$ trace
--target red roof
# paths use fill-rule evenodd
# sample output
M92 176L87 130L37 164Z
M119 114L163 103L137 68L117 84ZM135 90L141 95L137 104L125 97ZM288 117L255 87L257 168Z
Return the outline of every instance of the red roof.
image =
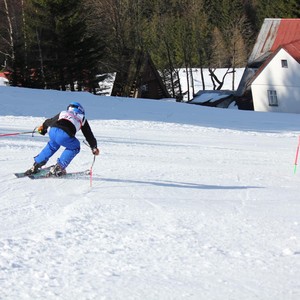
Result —
M299 51L300 47L300 18L296 19L265 19L251 54L247 63L251 63L257 59L264 56L266 54L275 52L279 47L283 47L300 63L300 55Z
M270 51L273 52L281 46L288 51L291 56L293 56L300 64L300 19L282 19L280 22L276 36Z
M6 78L7 80L7 76L4 74L6 73L0 72L0 77Z
M277 19L266 18L263 23L256 41L250 56L249 57L247 67L240 82L236 95L240 96L244 94L246 90L250 87L251 83L281 48L283 48L300 63L300 19L283 19L275 18ZM257 66L261 67L256 71Z

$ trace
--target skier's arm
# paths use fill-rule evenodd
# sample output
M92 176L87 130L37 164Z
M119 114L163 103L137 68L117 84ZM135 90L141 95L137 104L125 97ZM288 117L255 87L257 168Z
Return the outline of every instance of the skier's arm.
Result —
M52 118L46 119L43 124L44 125L42 125L45 130L49 129L47 128L49 127L55 122L59 119L59 114L56 115Z
M97 149L97 142L91 129L89 124L87 120L84 123L84 124L81 129L83 134L91 148L94 154L94 149Z
M37 131L42 135L45 135L47 132L48 127L52 125L54 122L58 120L59 114L58 114L52 118L46 119L42 125L38 127Z

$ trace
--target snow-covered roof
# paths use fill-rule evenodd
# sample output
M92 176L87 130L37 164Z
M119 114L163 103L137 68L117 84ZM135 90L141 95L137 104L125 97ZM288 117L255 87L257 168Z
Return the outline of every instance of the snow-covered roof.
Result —
M215 102L220 100L225 99L234 94L233 93L232 91L227 91L221 90L223 91L217 90L213 90L215 91L200 91L194 96L193 100L188 103L195 104L201 104L209 102Z

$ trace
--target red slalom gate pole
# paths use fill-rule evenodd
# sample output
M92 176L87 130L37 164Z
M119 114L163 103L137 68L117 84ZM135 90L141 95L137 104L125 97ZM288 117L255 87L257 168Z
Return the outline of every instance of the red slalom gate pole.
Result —
M300 137L299 135L298 145L296 151L296 153L294 165L294 175L296 172L298 160L298 158L300 143Z

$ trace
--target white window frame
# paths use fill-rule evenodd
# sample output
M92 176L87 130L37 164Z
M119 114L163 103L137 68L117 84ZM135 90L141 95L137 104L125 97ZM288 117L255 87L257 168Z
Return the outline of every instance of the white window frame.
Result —
M269 106L278 106L278 101L277 94L276 90L268 90L267 93L268 91L268 96Z

